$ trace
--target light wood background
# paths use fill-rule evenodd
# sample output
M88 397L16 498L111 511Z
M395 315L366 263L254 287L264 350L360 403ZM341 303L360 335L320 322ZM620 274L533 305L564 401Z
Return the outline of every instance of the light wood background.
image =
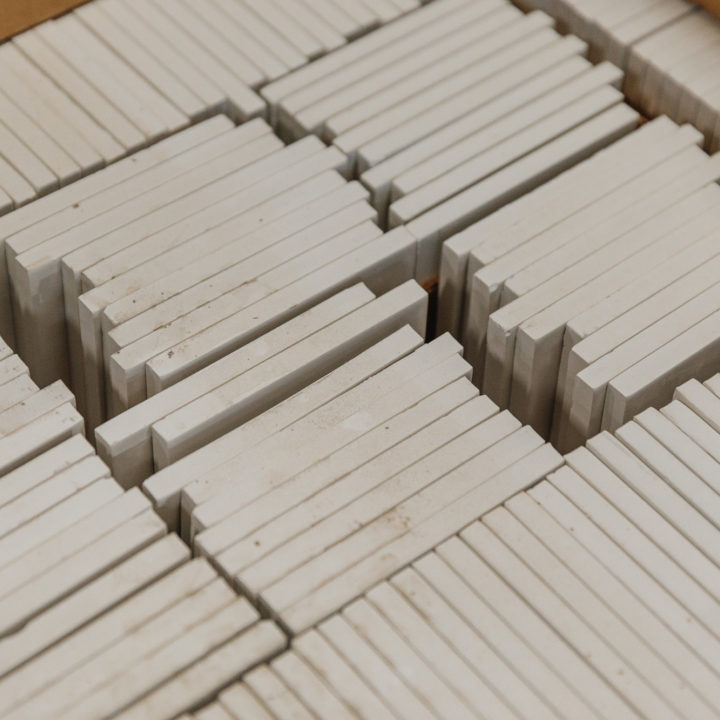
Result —
M5 39L49 18L56 16L87 1L85 0L0 0L0 40Z

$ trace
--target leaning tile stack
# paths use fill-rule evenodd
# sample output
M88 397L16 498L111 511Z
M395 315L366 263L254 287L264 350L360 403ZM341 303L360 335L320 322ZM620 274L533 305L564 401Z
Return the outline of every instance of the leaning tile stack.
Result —
M518 0L518 5L527 10L540 9L554 17L563 30L573 33L589 43L592 60L608 60L626 72L623 89L629 100L647 116L667 115L679 123L690 122L704 134L708 148L715 152L720 146L720 80L717 74L717 67L720 60L720 20L688 0L665 0L658 2L636 0L614 3L603 0Z
M204 117L222 111L241 121L265 113L265 104L253 90L344 44L348 40L416 8L420 0L366 0L362 2L327 0L278 2L249 0L203 0L197 3L163 0L97 0L55 20L48 21L13 38L0 49L3 85L0 95L0 212L19 206Z
M0 207L5 210L28 202L185 127L192 122L224 109L240 120L264 113L264 102L217 57L213 59L196 40L152 3L114 3L93 4L20 34L0 48L3 83L0 95L0 189ZM142 48L135 34L141 35L145 22L137 19L138 11L143 18L152 13L154 34L172 31L176 36L177 46L152 38L152 52ZM85 17L91 18L123 48L125 58L110 46ZM107 15L106 7L117 7L123 26ZM203 69L194 54L207 55ZM179 4L175 18L181 16ZM217 44L212 52L221 52Z
M567 465L527 492L521 493L416 564L421 575L433 577L432 584L441 591L451 587L449 577L478 603L477 597L527 642L541 659L569 683L572 692L591 709L566 717L637 718L712 718L719 717L717 620L719 607L717 553L718 529L685 500L686 490L677 491L612 436L604 434L566 457ZM566 699L558 692L546 698L550 701ZM447 591L448 602L462 604Z
M265 104L254 90L361 35L416 8L421 0L199 0L95 0L56 20L50 20L12 38L0 48L0 67L3 79L0 98L0 213L7 212L212 114L223 111L239 122L265 113Z
M314 625L513 494L529 486L560 465L562 458L530 429L480 395L468 379L470 367L459 355L461 347L448 335L421 346L406 329L387 338L291 398L149 478L142 487L166 519L177 522L179 508L181 529L198 554L207 556L233 584L294 635Z
M660 410L646 410L612 435L605 432L565 457L567 464L528 490L521 491L327 619L292 639L289 650L246 674L242 682L225 689L201 718L353 717L543 718L669 718L720 718L720 552L720 374L703 384L693 380L677 389L675 400Z
M427 294L413 281L409 281L377 298L363 283L336 294L204 368L181 380L99 426L95 433L98 451L123 486L130 487L139 484L157 470L164 468L282 401L398 330L405 343L399 342L397 347L416 346L426 334ZM174 526L177 521L168 516L168 521Z
M33 358L30 372L42 382L69 377L90 429L192 374L344 288L363 280L373 292L383 293L413 276L415 243L402 227L384 235L375 223L376 215L361 184L343 179L346 156L311 136L286 147L259 118L231 130L226 118L218 117L200 124L135 156L146 163L118 183L109 178L107 188L35 222L10 214L3 222L24 227L6 241L18 346L25 357ZM161 163L155 157L163 150L169 157ZM116 173L120 163L97 175Z
M478 568L472 568L472 551L455 539L450 541L317 626L293 639L290 650L248 673L241 682L222 692L216 704L206 710L208 718L266 719L296 716L306 718L362 718L366 720L401 718L496 718L598 718L591 703L606 697L609 707L623 707L599 678L590 672L563 667L562 663L577 664L569 648L564 648L531 617L505 624L520 603L510 603L503 597L503 582L490 576L477 558ZM587 700L572 685L581 676L585 681L583 689L594 695ZM463 574L466 566L475 571L469 578Z
M720 278L716 227L720 208L719 157L711 158L694 145L702 139L697 130L660 118L446 242L443 251L440 282L439 331L451 330L463 339L477 381L489 397L567 451L603 429L613 430L645 407L666 404L675 385L692 377L706 378L716 370L719 359L717 341L720 306L715 298Z
M0 331L6 338L14 339L16 323L18 327L17 344L22 355L28 358L34 377L43 384L56 379L58 375L43 369L43 355L31 351L30 338L34 330L33 306L26 306L26 302L43 303L37 295L40 289L33 286L27 288L32 300L24 302L18 278L14 278L13 298L11 303L7 261L70 229L79 226L101 213L134 197L133 188L141 195L185 173L191 172L200 165L230 151L230 146L221 145L228 140L233 123L221 116L199 124L77 182L14 212L0 219ZM49 255L52 271L41 290L48 299L46 306L39 305L40 321L44 323L37 340L53 350L48 355L58 354L55 362L66 364L60 375L69 381L65 344L58 329L50 330L51 316L56 312L55 323L63 324L61 279L58 274L60 255Z
M60 382L38 391L27 378L27 370L13 354L0 360L0 626L0 716L4 718L58 718L94 720L109 717L167 719L206 702L250 668L282 651L287 638L273 622L261 620L258 612L231 588L204 559L192 560L190 550L175 533L171 533L138 487L125 492L82 435L82 419L72 406L72 398Z
M419 243L416 279L425 284L437 276L440 243L445 237L554 175L634 128L639 116L622 102L622 95L611 86L621 84L622 73L607 63L594 68L581 57L587 46L575 37L562 37L552 29L550 17L539 12L525 16L505 0L437 0L418 11L265 87L262 93L271 106L271 117L283 136L297 137L315 133L348 155L363 183L371 190L373 202L390 227L405 223Z
M27 366L0 338L0 476L5 475L41 454L68 439L83 432L83 419L76 409L74 397L62 382L58 381L41 389L30 379ZM13 523L16 510L10 509L5 513Z

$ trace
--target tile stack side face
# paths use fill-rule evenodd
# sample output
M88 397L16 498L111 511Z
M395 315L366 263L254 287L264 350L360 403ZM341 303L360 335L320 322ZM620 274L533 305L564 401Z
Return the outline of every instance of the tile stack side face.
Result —
M718 210L718 156L709 156L696 146L703 138L697 130L660 117L530 193L450 238L442 247L437 332L450 330L464 343L476 382L489 397L567 452L603 430L612 431L647 407L659 407L670 401L673 388L689 378L707 379L717 368L716 300L718 275L715 221Z

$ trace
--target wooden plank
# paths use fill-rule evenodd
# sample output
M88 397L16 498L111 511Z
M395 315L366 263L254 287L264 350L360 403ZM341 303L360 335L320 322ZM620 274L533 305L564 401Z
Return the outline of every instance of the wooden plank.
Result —
M35 0L31 3L24 0L6 0L0 4L0 40L3 40L15 34L23 31L45 20L65 12L86 2L86 0Z

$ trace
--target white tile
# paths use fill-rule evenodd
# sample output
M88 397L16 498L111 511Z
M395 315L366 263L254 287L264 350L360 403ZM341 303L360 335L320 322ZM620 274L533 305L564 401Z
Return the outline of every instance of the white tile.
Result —
M490 403L476 397L467 381L459 380L435 393L326 458L296 475L291 479L195 537L195 551L214 557L227 576L234 576L243 568L292 538L294 533L303 531L382 482L393 467L400 472L425 443L429 443L433 437L447 437L446 425L461 424L461 417L469 415L481 423L494 409ZM188 502L194 488L191 484L187 490Z
M487 179L472 186L445 202L430 210L408 224L407 228L418 240L418 262L415 277L422 282L428 280L437 275L442 241L458 230L468 226L541 183L551 178L631 131L637 125L637 115L624 105L618 105L584 123L505 168Z
M697 688L693 672L688 668L698 666L707 684L712 674L706 673L695 655L652 614L622 585L589 556L563 529L556 524L524 493L507 502L507 507L491 513L482 520L490 527L549 583L559 596L589 623L631 664L638 669L643 678L678 713L685 713L690 706L700 715L710 712L712 707L702 690L713 687L713 682Z
M62 470L94 454L93 448L82 435L75 435L69 439L59 444L3 476L3 480L0 484L0 508L22 494L29 491Z
M537 502L609 571L629 589L679 637L701 658L711 667L720 649L717 639L659 582L662 578L653 576L649 567L645 567L628 554L586 516L579 507L570 502L557 488L547 482L543 482L528 492ZM706 696L712 698L717 691L711 685L706 685L707 671L699 668L693 678L705 688ZM577 485L582 485L584 481L567 466L554 474L559 480L560 476ZM696 661L688 660L688 667L694 667Z
M432 555L422 559L415 564L421 574L438 590L446 591L437 584L446 574L448 569L470 586L476 595L483 599L502 620L552 668L570 683L599 717L638 717L587 664L574 661L575 652L533 607L533 602L525 599L473 549L470 543L455 537L437 547L436 552L441 559L441 564L431 559Z
M150 398L98 428L97 437L99 452L112 468L115 476L126 486L137 484L151 474L154 464L151 437L151 426L168 415L210 392L215 388L260 364L338 318L372 300L374 296L365 287L358 285L331 298L227 356ZM121 458L131 454L133 470L125 466ZM124 427L129 435L117 434ZM145 476L139 475L141 467Z
M21 465L77 434L83 434L83 419L71 403L66 403L12 433L0 439L0 475L4 475L17 468Z
M630 665L581 617L576 614L558 597L553 588L542 581L529 566L483 524L478 522L462 533L461 537L517 591L576 651L582 653L595 670L616 688L618 692L626 698L626 702L640 708L640 712L669 717L678 717L670 708ZM629 708L612 716L636 716Z
M87 519L78 523L58 536L32 550L18 562L11 564L2 570L3 578L8 578L7 591L0 603L3 608L3 632L17 630L23 624L86 583L95 576L112 567L165 534L166 528L150 509L134 513L129 517L117 516L112 518L114 525L108 516L121 503L121 499L106 505ZM85 536L85 542L77 543L76 534L90 525L104 520L104 533L92 543L92 536ZM18 585L21 576L24 584Z
M233 133L227 134L225 121L207 121L137 156L137 174L133 160L122 161L49 197L11 214L2 225L11 236L6 246L13 297L13 311L18 332L18 345L23 353L44 337L40 347L46 347L50 337L54 339L58 364L68 363L60 349L64 347L64 335L50 321L58 322L57 315L63 310L59 261L63 255L112 227L112 220L101 213L115 208L116 223L127 219L124 203L135 197L161 185L184 171L190 170L202 162L203 156L196 147L222 133L215 143L224 147L219 153L226 153L228 140L233 140ZM45 286L53 302L44 304L26 293L34 290L23 285L26 276L20 263L25 260L34 263L40 258L46 258L44 269L51 274L45 281ZM42 377L43 369L48 382L54 379L39 361L49 353L43 353L31 362L33 372ZM36 329L44 331L37 335L32 335ZM42 335L52 330L53 335ZM139 173L145 171L138 182Z
M169 573L146 587L139 585L135 594L129 594L117 605L104 614L95 617L69 635L0 681L3 689L3 710L21 703L33 702L42 697L41 702L48 702L53 693L61 692L64 696L70 686L80 690L83 672L87 672L88 689L94 679L110 672L120 673L124 668L108 666L105 657L117 657L124 647L127 658L132 646L142 646L142 633L160 624L154 619L186 601L185 608L189 613L193 608L187 599L198 594L213 582L218 582L215 574L207 563L201 560L186 562L176 568L172 567L188 559L178 542L169 543L169 538L161 541L165 546ZM104 664L104 668L95 668L95 659ZM216 597L222 597L222 592L215 592Z
M82 460L41 483L14 500L4 505L0 511L0 535L4 537L33 520L38 519L47 511L100 479L110 477L107 468L95 455Z

